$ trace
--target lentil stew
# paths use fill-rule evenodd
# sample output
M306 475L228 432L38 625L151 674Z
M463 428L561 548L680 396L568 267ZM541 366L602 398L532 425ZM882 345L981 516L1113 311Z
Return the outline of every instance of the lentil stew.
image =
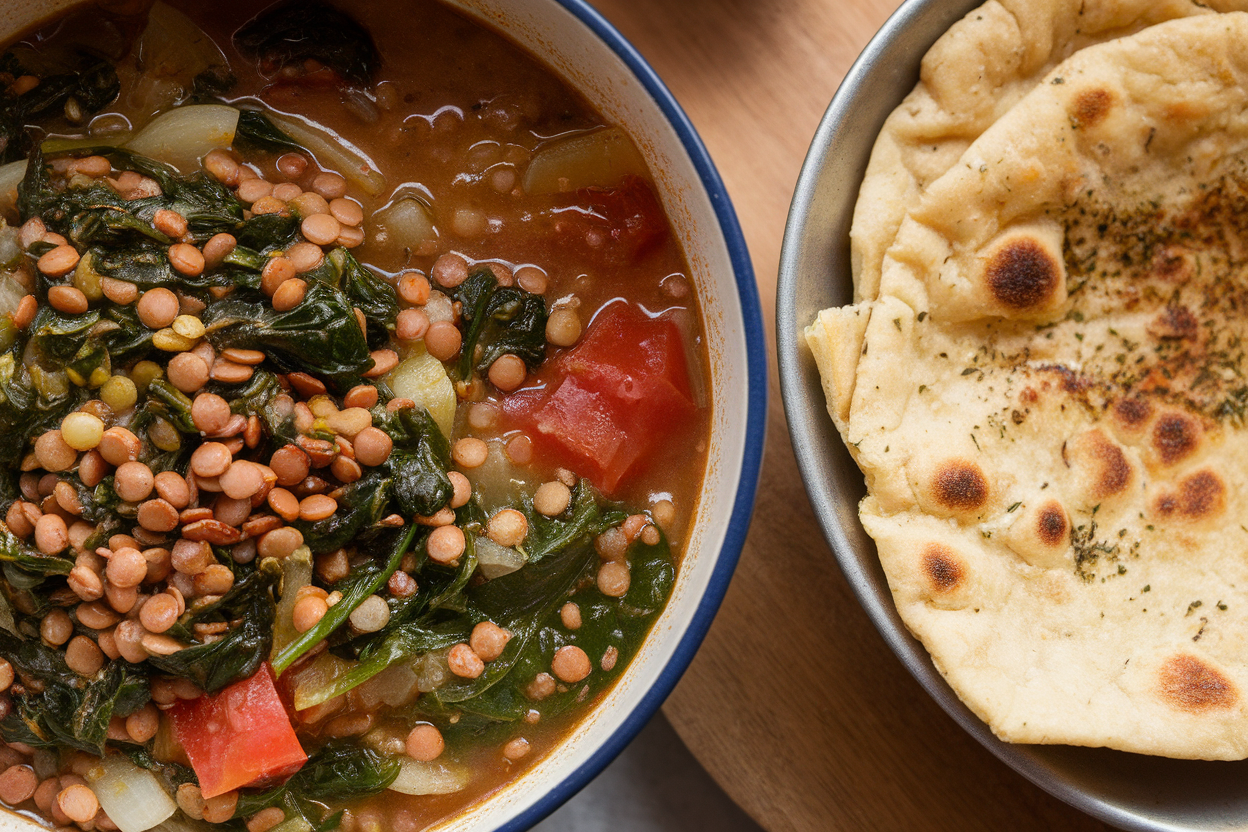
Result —
M429 0L195 4L180 1L91 5L22 36L0 56L0 431L18 437L0 447L0 801L47 824L90 829L417 830L434 825L493 792L552 751L622 673L669 597L706 466L710 411L705 343L695 289L641 153L549 70L497 34Z

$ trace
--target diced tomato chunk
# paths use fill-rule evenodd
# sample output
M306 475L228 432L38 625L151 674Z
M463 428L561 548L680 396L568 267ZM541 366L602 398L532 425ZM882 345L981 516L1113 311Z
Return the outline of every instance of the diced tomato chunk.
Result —
M234 683L218 692L179 702L168 710L178 740L187 752L205 798L210 798L238 788L283 779L298 770L307 758L296 737L286 710L278 694L272 669L265 663L252 677Z
M671 319L649 317L628 303L616 302L601 312L581 343L550 363L542 375L549 378L548 388L520 392L503 401L504 412L515 426L529 434L536 450L588 478L604 493L611 494L662 451L664 444L687 429L696 412L690 391L686 355L678 326Z
M664 241L669 231L661 204L646 181L638 176L626 176L616 188L584 188L554 197L551 206L535 215L545 234L556 239L561 248L575 257L588 258L609 264L626 265L635 263Z

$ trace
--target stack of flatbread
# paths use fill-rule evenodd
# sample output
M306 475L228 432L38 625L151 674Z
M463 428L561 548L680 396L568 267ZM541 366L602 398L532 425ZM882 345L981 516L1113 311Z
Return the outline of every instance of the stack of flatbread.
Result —
M866 173L852 227L856 304L823 312L805 333L821 371L831 416L868 480L860 518L874 539L901 615L962 699L1006 741L1100 746L1185 758L1248 758L1248 153L1248 12L1248 3L1124 0L993 0L961 20L926 54L920 84L885 123Z

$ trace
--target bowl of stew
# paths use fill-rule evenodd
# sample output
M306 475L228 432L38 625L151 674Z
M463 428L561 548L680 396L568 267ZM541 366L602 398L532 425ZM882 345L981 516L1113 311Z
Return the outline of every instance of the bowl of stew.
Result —
M653 714L692 657L725 591L743 541L759 471L765 392L762 323L748 255L724 188L692 127L652 70L600 16L582 1L154 2L12 3L0 20L0 432L0 763L0 828L313 830L524 829L592 779Z

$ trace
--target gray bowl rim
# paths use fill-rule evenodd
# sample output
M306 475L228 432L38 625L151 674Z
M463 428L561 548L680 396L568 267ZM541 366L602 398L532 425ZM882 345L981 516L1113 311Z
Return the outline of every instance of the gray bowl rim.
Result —
M917 83L921 58L938 37L983 0L906 0L876 33L847 73L820 122L800 173L788 217L780 259L776 305L777 354L783 404L800 473L823 533L849 585L886 643L937 704L996 757L1045 791L1098 819L1124 829L1145 832L1248 829L1248 801L1226 792L1248 775L1248 761L1226 763L1157 758L1106 749L1012 744L1001 741L957 696L900 619L874 548L857 519L857 493L847 493L833 481L833 470L862 477L831 422L814 360L801 334L819 308L851 302L852 283L848 267L848 227L866 161L883 121ZM840 232L812 222L812 206L828 208L840 226ZM812 274L811 263L834 266L826 273ZM1188 787L1196 791L1191 802L1175 797ZM872 85L880 76L888 79L887 90ZM822 300L802 307L813 292ZM828 180L838 167L845 169L838 180ZM821 276L827 279L823 289L812 284Z

